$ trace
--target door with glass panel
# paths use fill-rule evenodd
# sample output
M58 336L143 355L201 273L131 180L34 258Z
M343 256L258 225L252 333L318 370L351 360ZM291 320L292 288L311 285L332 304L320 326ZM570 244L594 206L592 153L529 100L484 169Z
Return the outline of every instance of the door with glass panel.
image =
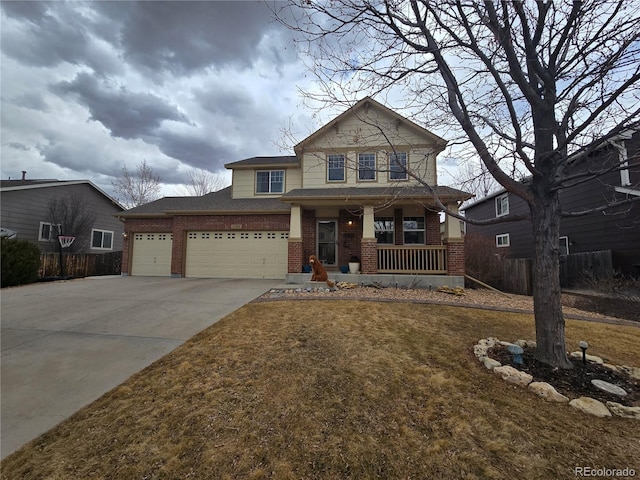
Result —
M319 260L326 266L333 266L337 265L337 220L319 220L317 224L317 255Z

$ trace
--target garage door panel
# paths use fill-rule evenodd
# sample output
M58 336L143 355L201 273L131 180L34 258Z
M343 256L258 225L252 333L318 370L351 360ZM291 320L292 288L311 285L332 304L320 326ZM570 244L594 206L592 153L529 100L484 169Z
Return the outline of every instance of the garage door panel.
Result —
M187 236L186 271L186 277L254 278L284 278L287 268L288 242L288 232L279 231L275 232L237 231L239 232L189 232Z
M135 233L133 239L133 246L131 276L171 276L171 268L172 233Z

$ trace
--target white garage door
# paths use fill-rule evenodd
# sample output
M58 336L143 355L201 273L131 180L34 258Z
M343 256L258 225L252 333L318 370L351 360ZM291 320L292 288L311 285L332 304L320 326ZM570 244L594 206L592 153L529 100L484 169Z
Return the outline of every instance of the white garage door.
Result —
M288 231L277 231L271 232L257 231L217 232L189 232L187 236L186 261L186 277L221 278L254 278L283 279L287 272L288 240Z
M133 241L133 247L131 275L140 276L171 276L171 268L172 233L135 233Z

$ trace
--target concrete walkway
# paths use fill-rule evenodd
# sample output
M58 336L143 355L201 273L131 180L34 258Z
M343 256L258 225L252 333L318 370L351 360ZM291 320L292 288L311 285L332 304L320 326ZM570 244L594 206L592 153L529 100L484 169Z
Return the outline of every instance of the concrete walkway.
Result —
M5 457L25 443L43 433L172 350L192 336L281 282L276 280L190 279L110 276L30 285L5 289L0 292L1 358L0 422L1 434L1 458Z

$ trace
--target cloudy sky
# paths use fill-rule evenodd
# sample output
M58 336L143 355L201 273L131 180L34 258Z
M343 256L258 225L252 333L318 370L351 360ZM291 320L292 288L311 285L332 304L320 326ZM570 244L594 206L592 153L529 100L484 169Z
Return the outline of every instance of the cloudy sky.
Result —
M29 178L88 179L111 194L113 180L125 164L131 171L144 159L164 181L163 195L184 194L183 184L190 169L205 169L213 173L225 171L223 164L253 156L291 154L291 139L286 150L282 130L290 128L300 140L330 118L319 118L303 105L297 89L313 89L312 78L305 69L288 30L273 20L271 12L263 2L106 2L68 2L2 1L1 6L1 179L19 179L23 169Z
M2 179L19 178L23 169L29 178L89 179L109 192L114 175L126 164L131 170L144 159L164 179L164 194L177 194L190 168L199 168L218 173L225 163L258 155L291 154L277 146L282 143L281 129L291 124L310 129L312 113L302 106L296 89L309 83L287 30L274 21L266 4L250 2L1 2Z

